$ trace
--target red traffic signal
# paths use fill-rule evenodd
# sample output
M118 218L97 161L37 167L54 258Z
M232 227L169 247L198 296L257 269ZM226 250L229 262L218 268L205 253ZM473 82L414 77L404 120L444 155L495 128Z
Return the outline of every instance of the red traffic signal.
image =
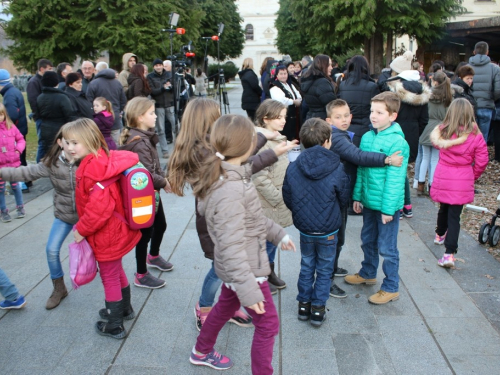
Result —
M176 31L177 34L181 35L185 34L185 29L183 28L177 28Z
M219 39L220 38L216 35L214 36L213 36L210 38L214 41L218 41Z

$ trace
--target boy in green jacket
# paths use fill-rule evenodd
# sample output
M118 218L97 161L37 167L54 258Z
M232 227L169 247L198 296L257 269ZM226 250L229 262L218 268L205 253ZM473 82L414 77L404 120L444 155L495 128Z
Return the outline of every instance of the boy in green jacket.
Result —
M409 147L405 139L400 125L395 122L400 105L400 100L397 95L391 92L384 92L372 98L370 119L373 129L365 134L361 139L360 149L364 151L379 152L390 155L399 150L403 158L403 163L400 168L389 165L384 168L358 167L357 178L353 193L353 210L358 213L363 211L363 227L361 233L362 248L364 253L364 259L359 273L345 276L345 282L352 285L363 284L372 285L376 283L376 277L379 261L379 253L383 258L383 269L385 277L379 291L368 298L369 302L376 304L383 304L399 299L399 274L399 252L397 246L397 238L399 227L399 215L404 203L404 189L409 153Z

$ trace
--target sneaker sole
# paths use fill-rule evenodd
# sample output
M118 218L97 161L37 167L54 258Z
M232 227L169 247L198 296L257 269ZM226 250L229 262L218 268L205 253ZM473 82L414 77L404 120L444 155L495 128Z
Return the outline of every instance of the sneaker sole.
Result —
M347 298L347 294L343 295L337 295L330 293L329 295L332 297L341 299L343 298Z
M371 303L377 305L381 305L386 304L390 302L395 301L399 299L399 296L397 296L385 302L374 302L369 299L367 300Z
M350 285L359 285L363 284L370 285L374 285L376 284L376 280L372 281L368 280L360 282L351 282L347 281L344 277L345 284L346 283Z
M175 268L173 267L169 269L163 269L156 265L151 264L147 263L146 265L151 268L155 268L163 272L169 272L173 270Z
M23 308L27 303L26 299L25 302L22 304L18 306L1 307L0 305L0 309L5 310L15 310Z
M137 287L151 289L158 289L164 287L166 284L166 282L160 286L149 286L138 284L134 281L134 285Z
M96 325L95 327L96 331L99 335L114 338L119 340L124 339L127 335L127 331L125 330L121 333L117 335L115 335L108 333L100 331L97 327Z
M310 316L308 316L298 315L298 320L303 321L308 321L310 318Z
M453 264L448 263L446 264L442 264L438 263L438 265L444 268L452 268L456 266Z
M323 320L322 321L318 321L311 319L310 322L311 325L316 328L320 327L324 322L326 319L326 315L325 315Z
M441 245L445 244L444 243L444 241L440 242L442 241L436 241L435 239L434 244Z
M402 215L407 218L412 218L413 216L413 214L409 215L405 214Z
M190 357L189 360L191 364L201 366L206 366L216 370L227 370L233 367L233 363L230 367L223 368L217 367L209 363L201 361L197 361Z
M25 217L25 215L19 215L15 218L18 219L20 219Z
M350 273L335 273L334 276L337 277L344 277L348 275Z
M254 327L253 323L244 323L240 322L233 318L232 318L227 322L235 324L241 327L248 328Z

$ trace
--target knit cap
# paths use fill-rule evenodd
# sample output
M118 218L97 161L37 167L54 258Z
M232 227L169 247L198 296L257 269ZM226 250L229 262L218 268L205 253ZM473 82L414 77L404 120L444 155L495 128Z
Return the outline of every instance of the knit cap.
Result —
M41 79L42 86L45 87L51 87L53 88L59 85L59 80L56 72L52 71L46 71L43 75Z
M10 75L8 71L4 69L0 69L0 85L3 86L8 85L6 84L10 83Z
M163 61L161 59L157 58L153 61L153 66L158 65L156 64L160 64L163 65Z
M410 51L406 51L403 55L399 56L393 60L390 64L390 68L398 74L404 71L412 69L411 64L414 56L412 52Z

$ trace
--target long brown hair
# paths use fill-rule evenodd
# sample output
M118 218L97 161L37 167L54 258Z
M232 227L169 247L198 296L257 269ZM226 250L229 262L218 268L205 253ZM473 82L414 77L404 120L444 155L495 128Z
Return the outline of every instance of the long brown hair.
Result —
M219 105L215 100L206 98L197 98L190 101L187 105L183 114L180 132L176 140L173 153L170 158L168 168L168 180L174 193L183 197L186 184L192 184L196 178L204 157L208 154L214 152L209 142L209 137L214 123L220 116L220 109Z
M334 83L328 73L328 68L330 64L330 57L323 54L319 54L314 57L313 62L311 66L304 75L303 79L312 75L323 76L328 79L333 85Z
M451 88L450 80L446 74L442 71L438 71L430 78L438 84L432 88L432 98L442 101L445 107L449 106L453 99Z
M260 73L261 77L266 70L267 64L270 60L274 60L274 58L272 57L266 57L263 62L261 66Z
M120 137L120 145L126 144L130 134L130 128L138 128L140 125L139 121L139 117L145 114L151 106L154 106L155 104L154 100L149 99L145 97L136 97L127 102L124 111L126 115L126 126L123 130Z
M474 111L473 107L467 99L463 98L458 98L453 100L448 108L446 115L441 126L441 136L445 139L450 139L455 133L458 138L463 134L478 134L478 128L475 122Z
M198 179L192 184L194 195L199 199L205 198L213 184L220 179L221 176L225 176L225 172L222 166L222 159L214 153L216 152L224 157L225 161L245 155L251 148L255 147L256 141L256 135L253 124L247 117L233 114L221 116L214 124L210 139L214 152L210 154L204 161L200 170Z
M130 74L134 74L140 78L143 84L143 91L146 92L150 92L151 90L148 81L145 76L145 72L144 65L139 63L140 64L135 64L130 70Z

